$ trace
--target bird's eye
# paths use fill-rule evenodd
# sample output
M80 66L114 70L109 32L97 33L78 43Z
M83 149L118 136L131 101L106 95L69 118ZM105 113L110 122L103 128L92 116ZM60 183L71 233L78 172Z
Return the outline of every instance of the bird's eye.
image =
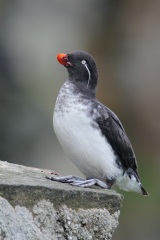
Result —
M84 60L82 60L82 64L85 65L86 63L86 61Z

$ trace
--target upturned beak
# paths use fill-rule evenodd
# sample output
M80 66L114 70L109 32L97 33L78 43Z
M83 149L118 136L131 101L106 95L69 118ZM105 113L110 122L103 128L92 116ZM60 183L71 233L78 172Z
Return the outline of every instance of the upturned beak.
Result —
M68 66L72 66L72 64L70 62L68 58L68 54L60 53L58 55L57 53L57 58L58 62L66 67Z

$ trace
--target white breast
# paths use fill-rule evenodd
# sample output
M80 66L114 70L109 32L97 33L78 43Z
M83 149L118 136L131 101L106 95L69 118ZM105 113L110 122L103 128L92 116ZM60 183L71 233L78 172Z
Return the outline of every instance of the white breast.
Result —
M110 145L102 135L98 128L94 128L92 125L93 121L91 117L87 115L88 111L89 103L84 103L79 101L79 96L76 94L74 94L73 87L71 83L67 82L62 87L58 96L56 104L54 113L53 120L54 129L58 139L64 150L72 161L76 164L80 171L87 177L91 177L100 179L105 180L106 178L117 177L122 173L115 163L116 157Z

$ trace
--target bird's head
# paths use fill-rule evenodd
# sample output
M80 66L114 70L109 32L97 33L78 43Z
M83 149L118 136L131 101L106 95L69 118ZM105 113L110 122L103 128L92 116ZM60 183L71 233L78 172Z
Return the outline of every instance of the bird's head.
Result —
M83 51L77 50L73 52L68 54L61 53L57 55L57 60L58 60L60 64L64 65L67 69L69 74L69 80L74 82L88 90L95 93L96 85L97 87L98 75L97 70L96 63L92 56L85 52Z

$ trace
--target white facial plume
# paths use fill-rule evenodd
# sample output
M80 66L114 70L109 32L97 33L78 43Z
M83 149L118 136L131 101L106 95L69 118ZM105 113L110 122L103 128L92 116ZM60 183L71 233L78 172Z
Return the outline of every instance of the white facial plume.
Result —
M88 77L89 75L88 80L87 87L85 88L88 88L90 80L90 76L91 76L89 69L85 60L82 60L82 64L84 65L88 72Z

